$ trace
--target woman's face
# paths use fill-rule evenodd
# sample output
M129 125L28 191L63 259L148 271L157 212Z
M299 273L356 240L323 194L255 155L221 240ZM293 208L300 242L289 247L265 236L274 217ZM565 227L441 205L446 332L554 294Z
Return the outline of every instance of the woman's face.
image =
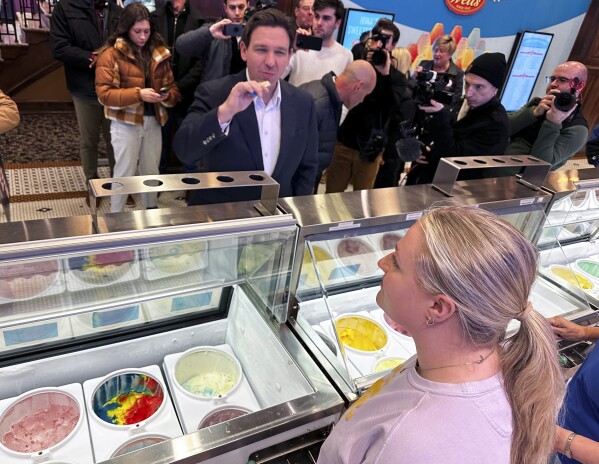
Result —
M147 42L149 38L151 33L151 29L150 24L148 20L142 20L136 22L131 28L128 35L131 42L140 49L144 47Z
M449 64L450 54L446 48L437 46L433 50L433 55L434 65L436 66L445 68Z
M433 303L433 298L420 287L415 276L417 272L416 265L417 259L424 245L424 236L421 227L417 224L410 228L407 234L396 244L395 251L379 260L378 265L383 270L384 274L381 284L381 288L376 297L377 303L392 320L399 324L412 334L420 327L424 327L426 323L426 311Z

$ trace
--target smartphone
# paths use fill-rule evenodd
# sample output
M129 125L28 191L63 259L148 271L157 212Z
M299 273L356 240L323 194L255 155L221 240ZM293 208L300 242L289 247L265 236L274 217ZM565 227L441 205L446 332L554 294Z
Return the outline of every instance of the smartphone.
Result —
M223 35L232 37L233 36L238 37L242 36L243 29L243 25L238 23L230 23L232 24L228 24L224 25L222 31Z
M168 93L170 89L169 87L163 87L159 89L158 93L162 95L164 95Z
M311 50L320 51L322 47L322 38L307 35L299 34L298 33L296 41L296 45L297 49L306 49Z

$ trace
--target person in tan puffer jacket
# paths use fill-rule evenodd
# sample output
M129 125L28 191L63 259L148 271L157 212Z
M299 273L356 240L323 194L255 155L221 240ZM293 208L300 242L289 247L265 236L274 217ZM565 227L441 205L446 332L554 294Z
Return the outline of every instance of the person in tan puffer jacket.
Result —
M169 63L170 53L159 33L147 8L142 3L131 3L124 9L114 32L99 51L96 63L96 91L100 102L104 107L105 117L111 120L111 136L115 157L114 177L134 176L138 170L140 176L158 174L162 140L160 127L167 122L167 112L165 108L174 106L180 98ZM111 212L122 211L125 201L125 195L118 195L111 198ZM142 201L145 208L156 208L157 193L142 194Z

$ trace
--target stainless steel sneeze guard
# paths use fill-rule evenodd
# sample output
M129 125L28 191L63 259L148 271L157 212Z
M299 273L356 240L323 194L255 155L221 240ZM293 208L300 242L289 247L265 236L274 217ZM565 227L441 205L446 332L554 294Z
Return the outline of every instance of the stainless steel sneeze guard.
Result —
M466 170L478 169L505 168L525 168L519 177L519 181L535 188L540 188L543 184L551 168L550 164L534 157L530 156L507 155L505 156L486 156L464 157L453 157L441 158L440 162L435 174L432 184L434 188L450 196L452 195L453 188L460 172Z
M261 193L259 204L255 205L260 212L267 215L272 215L276 213L279 190L279 184L264 171L236 171L234 172L216 172L173 174L93 179L89 181L90 204L94 221L97 225L97 216L95 202L95 198L107 197L117 195L162 192L184 190L197 190L219 188L261 187Z

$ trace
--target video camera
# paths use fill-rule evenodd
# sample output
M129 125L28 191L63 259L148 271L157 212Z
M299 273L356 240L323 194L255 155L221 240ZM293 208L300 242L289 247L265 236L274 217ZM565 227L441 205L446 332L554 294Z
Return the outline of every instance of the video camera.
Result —
M430 105L431 99L443 104L448 105L452 104L454 100L454 93L444 90L447 86L451 84L451 78L449 74L445 73L439 73L431 70L427 71L423 70L418 72L416 76L416 84L413 93L413 97L416 102L421 105Z
M245 23L257 12L265 9L272 8L276 8L278 5L277 1L273 0L257 0L255 7L250 6L245 10L244 17Z
M370 60L374 66L384 66L387 61L387 54L384 50L388 41L392 38L390 35L384 34L376 27L372 32L370 39L371 43L379 42L383 43L381 49L373 50ZM365 51L364 59L367 59L367 55L371 50L367 47Z
M564 112L568 111L576 104L581 101L577 98L576 91L581 90L584 86L584 82L580 81L579 77L574 77L570 82L570 90L558 93L555 97L553 102L553 106L558 110Z

